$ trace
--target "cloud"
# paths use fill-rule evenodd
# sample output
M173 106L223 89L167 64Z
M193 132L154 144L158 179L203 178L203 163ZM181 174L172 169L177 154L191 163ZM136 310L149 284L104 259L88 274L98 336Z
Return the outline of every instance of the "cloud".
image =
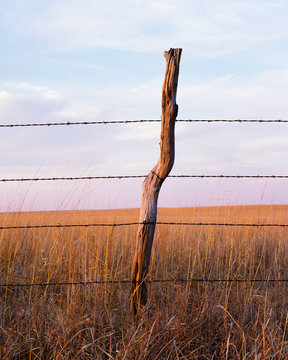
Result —
M280 135L276 137L266 135L264 138L251 140L243 144L243 147L245 147L245 149L250 150L264 151L271 154L271 152L277 152L280 154L287 150L288 146L288 141L287 136Z
M18 130L11 135L6 131L6 137L2 142L2 148L9 150L5 162L10 164L10 173L12 167L26 161L27 167L26 174L31 173L31 166L38 167L45 158L45 167L41 170L54 176L61 169L61 165L70 166L71 173L75 172L91 163L98 166L97 173L122 173L127 163L147 162L155 164L159 151L159 124L141 124L141 130L138 124L126 126L116 125L49 129L49 139L44 140L44 129ZM133 119L150 118L160 118L161 88L161 79L158 78L134 87L124 86L100 88L90 86L82 89L81 95L62 92L36 83L15 83L3 84L4 91L0 92L0 116L7 122L38 122ZM178 123L176 127L176 171L184 172L199 171L217 171L232 170L237 166L241 166L243 170L256 171L270 169L261 159L261 153L270 151L269 158L277 170L282 168L282 156L277 157L276 152L280 145L272 146L279 138L278 130L281 125L255 124L184 124ZM180 83L178 91L179 118L285 118L286 108L287 71L264 71L254 78L228 75L190 85ZM16 149L24 149L16 156Z
M50 90L46 87L44 87L26 83L5 83L5 82L0 85L7 90L0 92L0 110L2 123L44 122L51 118L55 112L59 111L59 109L65 105L63 98L55 91Z
M6 129L1 144L1 153L6 155L1 159L1 173L3 177L47 176L53 176L139 174L146 174L157 161L159 153L159 124L138 124L134 126L117 125L35 129ZM162 79L158 78L139 83L135 88L127 84L105 88L92 85L71 91L67 88L50 87L37 82L2 82L0 97L0 117L8 122L37 122L116 119L160 118L161 90ZM217 173L232 174L263 174L284 173L286 161L283 149L287 146L282 125L254 124L176 124L176 160L173 174ZM208 80L199 80L191 85L180 81L178 90L179 118L216 117L226 118L253 117L274 117L284 118L286 114L287 70L263 71L252 76L228 74L224 76L215 76ZM137 206L141 191L141 181L136 183L96 182L76 184L76 189L73 197L74 185L61 184L63 191L56 199L54 194L59 194L59 183L40 185L32 183L27 200L26 209L52 208L91 207ZM229 184L223 181L217 197L213 191L215 184L211 181L202 185L197 182L176 183L171 181L163 189L160 205L173 206L205 204L211 204L211 200L220 196L228 201L223 189L234 192L230 198L231 202L244 201L257 202L259 191L251 192L246 185ZM23 184L16 184L17 189L23 189L14 195L14 185L0 184L0 194L6 194L9 188L10 199L28 191ZM276 192L275 199L284 202L286 194L283 188L275 186ZM107 201L107 193L118 201ZM274 187L268 194L272 198ZM199 203L195 199L195 192L199 198ZM234 198L240 192L239 199ZM182 202L177 201L182 196ZM33 201L37 194L37 201Z
M216 77L206 81L202 81L192 85L179 86L178 95L178 103L182 105L179 116L190 117L202 117L215 118L220 117L225 119L234 118L266 118L283 119L287 117L286 102L286 94L288 91L288 75L287 70L280 70L266 71L266 70L252 76L228 74L224 76Z
M49 89L47 86L36 85L31 83L23 82L17 82L19 83L12 82L8 82L4 85L6 85L15 89L19 89L23 95L23 93L29 95L38 94L45 99L50 100L56 101L60 101L64 99L63 98L62 96L58 91Z
M218 56L231 53L238 53L245 49L249 49L281 39L287 40L287 35L286 21L288 6L287 2L283 1L238 0L232 1L224 0L216 1L180 0L176 2L171 0L148 0L144 2L139 0L105 1L84 0L80 2L75 0L51 0L40 5L34 0L28 0L24 3L19 0L13 5L7 26L13 26L14 31L21 32L27 36L40 39L46 47L56 50L65 50L89 48L109 48L121 50L144 51L157 51L171 47L183 47L187 53L193 54L194 57L211 56Z

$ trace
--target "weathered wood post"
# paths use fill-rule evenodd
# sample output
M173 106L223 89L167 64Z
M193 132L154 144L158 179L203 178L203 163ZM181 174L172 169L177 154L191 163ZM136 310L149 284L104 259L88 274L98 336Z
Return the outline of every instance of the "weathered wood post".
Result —
M133 314L137 315L140 311L147 301L147 290L145 282L149 267L152 246L157 216L157 202L161 186L173 167L175 150L174 149L174 134L175 122L178 112L178 106L176 103L176 98L179 70L179 66L182 49L174 49L172 48L168 51L163 52L166 59L166 70L162 93L161 135L160 138L160 157L156 165L150 172L143 182L141 206L138 231L136 241L136 249L131 272L132 287L131 300Z

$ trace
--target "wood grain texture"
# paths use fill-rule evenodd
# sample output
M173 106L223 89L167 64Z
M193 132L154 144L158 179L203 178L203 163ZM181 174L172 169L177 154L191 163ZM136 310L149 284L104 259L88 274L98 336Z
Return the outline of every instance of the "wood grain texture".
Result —
M176 100L179 70L179 66L182 49L171 49L163 53L166 60L166 69L163 87L162 88L162 105L161 124L160 147L160 157L156 165L150 172L143 182L141 206L139 221L139 226L136 241L136 249L131 272L132 286L131 301L133 314L137 316L147 301L147 289L145 283L145 279L148 273L153 240L157 217L157 205L159 193L162 185L165 179L169 174L174 164L175 152L175 135L174 137L175 122L178 112L178 107Z

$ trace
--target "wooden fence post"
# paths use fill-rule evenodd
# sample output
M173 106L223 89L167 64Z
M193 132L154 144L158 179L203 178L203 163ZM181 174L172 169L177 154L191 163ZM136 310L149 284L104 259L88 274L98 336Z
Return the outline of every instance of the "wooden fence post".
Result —
M132 286L131 301L132 309L134 316L138 314L147 301L147 290L145 282L149 267L152 246L157 216L157 203L160 190L162 184L172 169L174 162L174 134L175 122L178 112L178 106L176 103L176 98L179 70L179 66L182 49L171 49L163 53L166 60L166 70L162 93L161 135L160 138L160 157L156 165L150 172L143 182L142 191L142 197L138 231L136 241L136 249L133 262L131 274Z

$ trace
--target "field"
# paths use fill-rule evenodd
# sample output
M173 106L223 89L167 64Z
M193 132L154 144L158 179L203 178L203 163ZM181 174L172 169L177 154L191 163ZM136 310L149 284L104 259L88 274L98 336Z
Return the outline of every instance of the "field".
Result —
M256 279L288 279L288 227L167 226L159 225L156 229L149 275L149 279L170 279L174 282L148 284L148 303L142 316L137 322L133 322L130 310L130 284L108 284L20 287L0 287L0 359L180 359L288 359L288 347L287 310L288 306L288 282L251 282ZM0 230L0 264L1 284L18 284L68 282L129 279L132 260L134 252L137 226L126 227L56 228ZM288 223L288 206L264 206L257 206L159 209L158 221L186 222ZM133 209L122 210L27 213L0 213L0 226L14 226L29 225L137 222L139 210ZM249 282L176 282L185 278L202 279L247 279Z

